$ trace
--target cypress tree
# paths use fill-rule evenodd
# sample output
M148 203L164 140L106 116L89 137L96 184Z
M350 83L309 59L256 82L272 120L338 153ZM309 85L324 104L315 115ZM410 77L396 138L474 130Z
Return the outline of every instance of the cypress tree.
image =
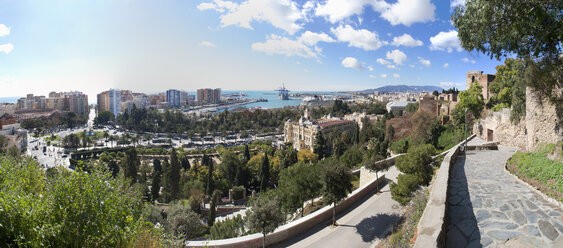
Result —
M135 183L137 179L137 173L139 165L139 161L137 157L137 153L135 148L131 148L126 151L126 156L123 162L124 171L124 175L126 179L131 179L131 183Z
M180 186L180 165L176 152L174 148L173 147L171 151L170 162L170 171L169 175L170 183L170 196L172 200L178 199L179 198Z
M207 188L206 193L209 196L211 196L214 190L214 186L213 175L214 167L213 162L208 156L204 154L204 156L202 160L207 164L208 168Z
M248 145L245 145L244 152L244 157L246 161L249 161L250 159L250 153Z
M161 183L161 178L162 172L160 171L153 171L153 177L151 187L151 198L153 202L157 200L159 196Z

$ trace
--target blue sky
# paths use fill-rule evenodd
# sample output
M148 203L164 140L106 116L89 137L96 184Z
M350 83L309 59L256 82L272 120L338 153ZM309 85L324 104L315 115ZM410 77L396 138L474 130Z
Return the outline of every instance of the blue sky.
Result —
M501 63L482 54L466 52L460 48L455 29L449 20L454 5L464 4L459 0L450 1L412 0L316 0L308 1L286 0L254 0L224 1L220 0L158 1L129 0L117 1L50 1L0 0L0 97L23 95L27 93L46 94L52 90L62 91L77 90L86 92L93 101L95 94L112 87L150 93L173 88L191 91L203 87L220 87L226 90L273 90L283 83L291 90L351 90L371 88L392 84L429 85L465 88L465 73L470 70L482 70L486 73L495 73L494 67Z

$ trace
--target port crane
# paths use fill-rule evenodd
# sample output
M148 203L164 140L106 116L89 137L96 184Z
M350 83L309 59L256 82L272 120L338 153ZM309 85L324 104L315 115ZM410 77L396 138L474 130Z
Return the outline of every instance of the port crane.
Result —
M279 96L281 100L289 100L289 90L286 89L284 84L282 84L282 87L278 88L279 89L275 90L279 92Z

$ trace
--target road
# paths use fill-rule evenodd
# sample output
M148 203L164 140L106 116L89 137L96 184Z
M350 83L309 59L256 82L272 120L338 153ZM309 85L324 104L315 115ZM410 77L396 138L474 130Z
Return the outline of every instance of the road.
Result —
M335 228L328 226L328 222L296 237L273 247L354 247L373 247L384 237L399 220L403 210L397 202L392 199L389 188L389 183L382 188L382 193L378 195L371 194L367 197L355 207L337 216L337 221L340 225ZM384 173L387 179L396 180L397 175L400 173L394 166Z

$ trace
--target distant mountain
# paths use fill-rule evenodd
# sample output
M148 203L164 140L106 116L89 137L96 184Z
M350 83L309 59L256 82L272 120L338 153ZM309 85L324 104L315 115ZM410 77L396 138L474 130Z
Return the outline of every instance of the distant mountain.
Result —
M376 91L383 93L398 92L432 92L436 90L440 92L444 89L443 88L435 86L418 86L398 85L386 85L388 86L383 86L378 88L362 90L361 92L366 93L372 93Z

